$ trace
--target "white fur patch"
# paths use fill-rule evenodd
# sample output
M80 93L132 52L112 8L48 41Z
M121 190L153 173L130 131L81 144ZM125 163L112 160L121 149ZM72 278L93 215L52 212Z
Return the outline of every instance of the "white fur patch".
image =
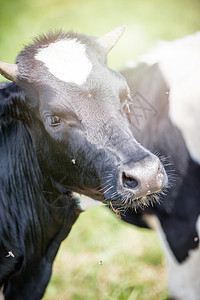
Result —
M140 58L139 61L145 62L151 65L155 63L159 63L160 68L170 88L170 93L169 98L170 102L169 113L172 122L180 129L182 133L190 153L194 160L200 163L200 32L171 42L160 42L157 48L154 49L150 52Z
M62 40L54 43L50 43L48 47L39 49L38 53L36 54L35 59L43 62L50 72L57 78L61 80L67 82L71 82L80 85L85 83L92 69L92 65L91 61L87 57L84 44L82 44L75 39L70 39L66 40Z
M155 216L149 215L146 216L146 220L150 227L156 231L158 235L161 244L163 248L168 272L168 285L170 297L173 297L178 300L200 300L200 246L194 250L189 250L189 256L182 264L178 263L172 252L166 239L165 233L163 231L158 218ZM197 224L200 227L200 219L199 217Z
M90 208L90 207L99 206L106 205L104 204L100 201L94 200L92 198L73 192L73 196L79 200L79 208L83 211L84 211Z

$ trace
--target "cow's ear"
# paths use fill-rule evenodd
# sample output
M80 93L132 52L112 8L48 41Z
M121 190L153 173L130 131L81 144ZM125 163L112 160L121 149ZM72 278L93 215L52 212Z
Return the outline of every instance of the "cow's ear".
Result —
M6 78L7 79L15 82L16 80L17 82L18 68L17 64L11 64L3 62L0 61L0 74Z
M102 47L106 50L106 55L109 52L118 41L122 35L125 29L125 26L123 25L118 27L99 38L98 37L98 41Z

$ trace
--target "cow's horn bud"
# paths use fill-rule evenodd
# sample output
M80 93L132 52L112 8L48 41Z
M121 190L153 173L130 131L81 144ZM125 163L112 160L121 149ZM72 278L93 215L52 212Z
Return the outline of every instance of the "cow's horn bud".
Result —
M14 81L16 81L17 80L18 68L17 64L11 64L3 62L0 61L0 74L9 80Z
M118 41L123 33L125 29L125 26L123 25L114 29L113 31L109 32L98 39L98 41L101 45L106 51L106 55L109 52Z

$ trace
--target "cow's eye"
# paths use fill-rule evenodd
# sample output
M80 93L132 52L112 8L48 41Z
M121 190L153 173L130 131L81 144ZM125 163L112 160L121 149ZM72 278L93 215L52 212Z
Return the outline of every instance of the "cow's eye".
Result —
M53 127L60 125L58 124L62 123L62 121L60 117L58 116L48 116L47 119L47 121L50 126L55 126Z

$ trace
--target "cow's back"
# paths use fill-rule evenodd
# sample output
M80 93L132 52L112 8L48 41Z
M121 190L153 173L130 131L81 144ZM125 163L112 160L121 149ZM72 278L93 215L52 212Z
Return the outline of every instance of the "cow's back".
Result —
M168 224L168 222L173 215L176 223L177 215L184 219L188 220L187 226L191 226L191 230L185 230L184 234L181 221L179 230L182 237L181 245L184 246L175 252L176 257L181 260L187 257L188 251L184 245L194 248L198 245L190 236L192 230L194 237L198 235L196 229L196 225L197 219L200 213L200 206L199 202L200 196L200 187L198 183L200 179L200 165L192 159L187 147L182 133L172 122L169 115L169 102L170 88L167 84L163 74L159 68L159 64L150 65L141 63L132 68L127 68L121 72L126 78L131 89L132 97L133 102L129 104L130 110L130 117L132 129L138 141L147 148L163 157L163 161L166 169L169 175L169 184L171 187L168 191L166 196L161 196L162 205L155 204L154 209L150 208L143 212L155 213L160 217L160 221L168 228L175 225L174 223ZM173 229L169 233L168 239L175 243L176 239ZM141 116L139 124L136 124L135 113ZM145 108L148 111L144 112Z

